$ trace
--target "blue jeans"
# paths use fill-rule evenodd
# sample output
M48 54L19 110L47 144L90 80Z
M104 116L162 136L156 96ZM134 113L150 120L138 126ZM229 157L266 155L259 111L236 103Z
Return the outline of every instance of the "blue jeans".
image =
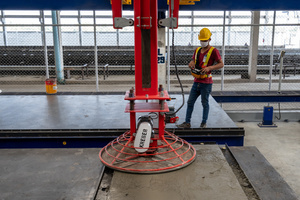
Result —
M194 82L194 83L191 89L189 96L186 114L186 118L185 121L186 123L190 123L191 119L191 117L194 107L194 105L200 94L201 96L201 101L203 108L202 123L206 123L208 117L209 109L209 96L211 92L212 88L212 84L206 84Z

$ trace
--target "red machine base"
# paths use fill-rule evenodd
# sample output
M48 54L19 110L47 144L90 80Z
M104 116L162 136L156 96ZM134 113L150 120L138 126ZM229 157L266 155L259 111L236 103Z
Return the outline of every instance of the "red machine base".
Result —
M171 171L179 169L184 167L192 163L196 156L196 151L193 146L184 140L173 134L165 131L165 132L161 139L157 139L157 146L153 146L149 148L147 152L143 153L138 153L135 149L133 144L134 142L134 136L131 135L129 130L122 135L117 138L111 142L100 151L99 156L101 161L108 167L116 170L133 173L159 173Z

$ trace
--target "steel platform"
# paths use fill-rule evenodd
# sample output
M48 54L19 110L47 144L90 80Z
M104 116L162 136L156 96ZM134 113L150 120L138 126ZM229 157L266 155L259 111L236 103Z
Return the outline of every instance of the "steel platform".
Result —
M124 112L128 101L124 100L124 95L1 95L0 102L0 124L1 130L13 130L58 129L129 129L129 114ZM231 120L225 112L214 99L210 96L209 102L210 104L210 110L207 125L210 128L232 128L236 127L235 123ZM201 100L199 98L196 103L192 118L192 128L200 128L202 112ZM184 121L186 109L186 104L178 113L181 122ZM181 95L171 95L177 99L176 106L178 108L181 103ZM166 128L175 128L175 124L168 124ZM176 101L172 101L168 104L173 105ZM187 102L188 95L185 96Z
M0 119L0 148L97 148L105 146L110 141L122 134L129 129L129 114L124 112L127 101L124 101L124 95L1 95L0 102ZM191 124L192 124L192 129L177 129L175 124L167 124L167 130L176 134L189 142L196 143L212 143L225 144L239 146L243 146L244 128L238 128L214 99L210 96L210 111L206 129L199 129L202 116L202 108L200 99L196 102ZM186 109L186 105L177 113L180 118L180 122L184 121ZM177 98L176 105L175 101L167 102L171 105L180 106L181 100L181 95L171 95Z

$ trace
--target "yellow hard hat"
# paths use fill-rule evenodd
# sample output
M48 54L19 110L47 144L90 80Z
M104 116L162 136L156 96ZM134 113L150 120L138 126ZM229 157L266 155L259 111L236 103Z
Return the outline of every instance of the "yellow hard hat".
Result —
M211 35L212 35L209 29L208 28L204 28L202 29L201 29L199 34L198 37L199 40L206 40L210 39Z

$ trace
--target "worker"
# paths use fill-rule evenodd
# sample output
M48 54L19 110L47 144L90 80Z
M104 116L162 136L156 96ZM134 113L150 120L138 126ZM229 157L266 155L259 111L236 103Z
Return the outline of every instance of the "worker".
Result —
M198 97L201 95L201 99L203 110L202 121L199 128L205 128L207 122L209 110L209 96L212 90L212 86L213 82L211 72L213 70L217 70L223 67L224 65L219 52L216 48L210 46L211 36L212 34L208 28L204 28L200 30L198 37L200 41L201 47L198 47L195 51L192 59L189 63L189 68L191 69L191 73L194 77L194 82L192 87L190 91L189 98L187 103L187 107L185 120L186 121L176 127L181 128L191 128L191 118L195 103Z

